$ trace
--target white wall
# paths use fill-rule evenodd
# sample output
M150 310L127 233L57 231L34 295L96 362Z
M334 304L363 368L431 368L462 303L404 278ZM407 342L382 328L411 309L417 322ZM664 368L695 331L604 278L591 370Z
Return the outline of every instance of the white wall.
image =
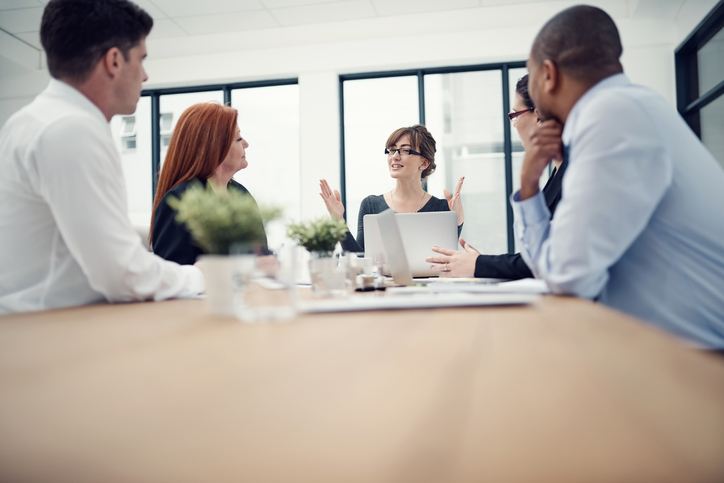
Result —
M318 194L318 178L339 179L339 107L337 75L346 73L489 63L499 61L525 60L534 37L544 22L557 12L579 2L569 1L548 1L538 3L415 14L322 24L180 38L154 38L153 32L147 41L149 56L145 64L149 75L148 88L292 77L299 77L301 136L301 217L316 216L325 212ZM715 4L717 0L689 0L680 5L677 12L659 12L654 1L599 0L588 2L605 8L618 23L624 45L623 66L632 80L656 90L675 106L674 50ZM48 78L46 71L2 68L0 72L0 123L4 121L16 110L44 88Z

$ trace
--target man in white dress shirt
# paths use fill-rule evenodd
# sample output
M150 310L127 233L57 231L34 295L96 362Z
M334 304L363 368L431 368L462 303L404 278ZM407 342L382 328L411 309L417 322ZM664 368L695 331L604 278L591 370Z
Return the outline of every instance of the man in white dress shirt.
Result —
M30 104L12 116L0 132L0 288L0 312L30 311L108 301L114 302L164 299L198 294L206 288L203 274L196 266L180 266L149 253L130 224L120 159L113 142L108 123L115 114L133 114L146 76L142 63L146 54L145 39L154 23L147 13L128 0L51 0L45 8L41 26L41 37L52 79L48 87Z
M559 13L544 26L536 38L527 64L530 72L529 91L544 122L534 135L522 168L521 189L510 198L515 211L515 231L524 259L537 277L545 279L553 292L590 298L637 317L704 348L724 350L724 171L676 112L662 97L649 89L632 84L624 74L619 59L623 49L613 19L596 7L576 6ZM563 182L561 200L552 222L537 184L549 158L562 149L558 137L562 125L563 148L569 163Z

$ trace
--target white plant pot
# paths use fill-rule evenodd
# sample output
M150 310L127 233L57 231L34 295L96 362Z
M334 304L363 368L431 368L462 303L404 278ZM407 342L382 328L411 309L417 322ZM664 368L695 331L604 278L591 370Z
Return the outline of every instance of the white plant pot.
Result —
M241 262L241 256L235 255L204 255L199 258L201 262L201 268L204 273L206 281L206 307L209 314L217 316L231 317L235 317L235 294L236 290L234 278L237 270L237 264Z

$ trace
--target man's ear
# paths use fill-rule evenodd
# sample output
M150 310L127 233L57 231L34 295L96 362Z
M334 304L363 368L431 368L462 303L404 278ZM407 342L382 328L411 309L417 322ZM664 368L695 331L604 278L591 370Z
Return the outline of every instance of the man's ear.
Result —
M112 47L102 56L101 62L107 74L111 77L116 77L121 67L121 64L123 60L123 55L121 51L116 47Z
M545 59L542 64L541 67L543 74L543 91L549 94L553 93L557 88L560 81L559 77L560 73L557 67L553 61L549 59Z

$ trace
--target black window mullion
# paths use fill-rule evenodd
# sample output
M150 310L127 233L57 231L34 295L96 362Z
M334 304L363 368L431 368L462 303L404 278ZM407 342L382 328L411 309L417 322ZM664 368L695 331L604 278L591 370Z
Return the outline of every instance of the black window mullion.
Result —
M424 78L424 74L422 70L417 71L418 87L418 94L419 116L419 123L422 125L426 125L425 97ZM427 191L428 184L425 178L422 182L422 187L424 191Z
M699 78L698 51L719 32L724 28L724 0L721 0L678 47L675 52L675 69L677 105L677 110L697 136L701 138L700 111L709 103L724 95L724 80L704 94L699 92Z
M160 96L158 92L153 92L151 96L151 157L152 161L151 166L152 197L151 204L155 198L160 168Z
M512 152L511 129L507 114L510 110L509 81L509 68L507 64L501 68L502 77L503 107L502 117L504 132L504 152L505 174L505 198L507 229L507 247L509 253L514 253L515 249L513 226L514 215L512 207L508 201L512 193L513 182L512 161Z
M345 134L344 111L344 93L343 89L344 83L343 79L340 75L339 82L339 95L340 129L340 195L343 206L347 206L346 199L346 179L345 156ZM343 214L344 221L347 222L347 210L345 210Z

